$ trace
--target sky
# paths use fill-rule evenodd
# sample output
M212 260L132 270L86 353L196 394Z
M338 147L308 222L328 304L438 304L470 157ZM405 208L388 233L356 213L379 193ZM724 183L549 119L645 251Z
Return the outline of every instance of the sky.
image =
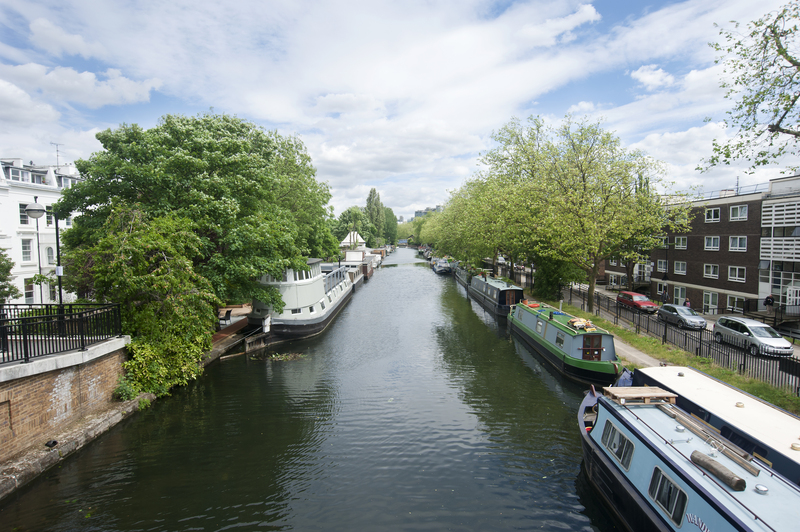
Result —
M47 164L72 162L102 150L95 133L125 123L151 128L166 114L196 115L207 112L232 114L285 135L299 135L311 155L319 180L329 183L335 215L354 205L364 206L371 187L379 192L382 203L407 220L418 210L441 204L480 168L480 155L493 147L492 134L512 119L538 116L555 125L567 115L599 121L628 147L638 149L667 164L667 178L677 191L697 187L708 192L765 182L781 175L779 166L748 174L745 165L700 173L694 169L711 154L712 139L726 139L723 121L732 105L719 86L723 72L709 43L720 39L717 25L732 30L731 21L749 22L782 5L784 0L595 1L377 0L238 0L227 3L203 0L84 0L0 0L0 156Z

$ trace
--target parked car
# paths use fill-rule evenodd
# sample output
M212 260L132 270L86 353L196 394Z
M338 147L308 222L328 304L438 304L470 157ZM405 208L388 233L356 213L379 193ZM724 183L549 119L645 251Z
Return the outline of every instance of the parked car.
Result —
M676 325L680 328L705 329L707 323L705 319L692 309L684 306L671 304L664 304L658 309L657 313L660 320Z
M792 356L794 352L793 346L777 332L769 326L761 322L747 318L733 317L720 317L713 328L714 338L717 343L727 342L745 348L754 356L760 354L779 356Z
M649 300L645 295L638 293L626 291L621 291L617 297L617 304L620 305L626 306L635 310L647 312L651 314L656 312L659 308L657 304Z

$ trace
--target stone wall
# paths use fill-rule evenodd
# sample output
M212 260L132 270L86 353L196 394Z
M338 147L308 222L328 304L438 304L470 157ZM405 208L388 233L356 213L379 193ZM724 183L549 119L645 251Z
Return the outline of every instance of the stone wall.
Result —
M59 432L88 414L110 404L126 355L125 345L128 339L114 339L90 347L87 351L75 352L34 360L29 363L0 367L0 463L10 460L28 449L42 447Z

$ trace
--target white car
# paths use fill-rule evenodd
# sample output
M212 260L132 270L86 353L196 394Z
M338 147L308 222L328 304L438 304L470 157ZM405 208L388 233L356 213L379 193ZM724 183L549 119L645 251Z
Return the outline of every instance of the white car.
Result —
M761 322L747 318L731 317L720 317L714 326L713 330L715 341L719 343L726 342L745 348L754 356L760 354L779 356L793 356L794 352L793 346L771 327Z

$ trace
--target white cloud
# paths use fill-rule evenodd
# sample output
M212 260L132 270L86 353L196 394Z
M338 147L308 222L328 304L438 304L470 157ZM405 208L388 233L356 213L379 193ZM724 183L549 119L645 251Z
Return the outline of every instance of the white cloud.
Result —
M79 72L71 68L57 67L50 69L43 65L30 63L18 66L0 65L0 78L12 81L30 92L38 92L58 102L69 102L81 104L93 109L108 105L115 105L141 102L149 99L150 91L161 86L161 80L153 79L137 82L122 76L118 69L109 69L101 75L103 79L91 72Z
M8 130L7 127L23 127L33 124L50 123L56 121L61 114L48 104L34 101L30 95L15 85L4 80L0 79L0 123L5 125L2 129Z
M62 28L52 24L48 19L38 18L30 23L31 34L30 39L35 46L59 57L65 54L70 55L79 55L86 59L94 57L101 58L105 56L105 49L100 43L87 43L82 36L67 33Z
M668 87L674 84L675 80L673 76L655 65L645 65L630 73L631 77L645 87L649 91L664 87Z

